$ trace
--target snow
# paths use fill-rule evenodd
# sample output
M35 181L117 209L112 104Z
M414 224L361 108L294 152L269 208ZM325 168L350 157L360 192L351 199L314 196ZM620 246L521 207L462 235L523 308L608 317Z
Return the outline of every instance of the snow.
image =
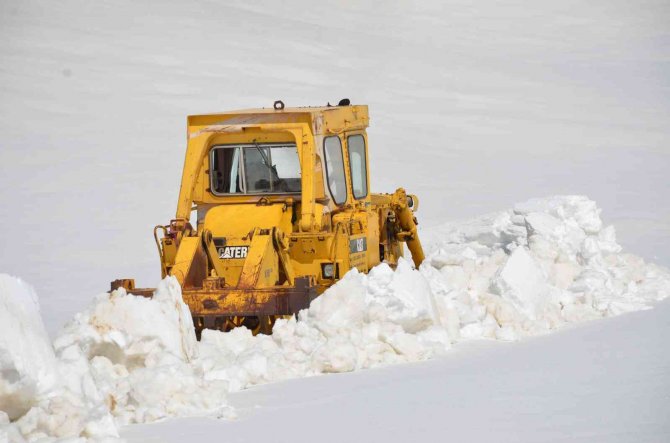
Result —
M337 284L312 303L311 308L300 313L299 319L279 320L274 327L272 336L252 336L249 331L241 329L225 334L215 331L204 331L201 342L203 371L210 377L228 381L234 391L261 383L332 372L346 372L385 364L419 360L441 354L451 346L447 331L435 329L434 311L431 306L429 287L424 278L404 261L395 273L386 265L380 265L367 276L352 270ZM415 288L425 291L411 293L406 290L406 284L416 283Z
M419 363L389 366L358 372L273 383L230 394L229 403L237 410L238 420L224 421L207 418L186 418L122 428L121 434L130 443L176 443L188 440L199 441L222 435L232 443L262 440L301 443L313 442L315 434L325 443L365 439L372 441L406 442L418 440L476 442L563 442L657 443L670 441L670 403L667 396L670 391L670 354L664 351L670 331L670 300L665 300L652 309L583 324L551 334L511 343L472 341L458 345L442 358Z
M91 376L88 360L68 351L55 353L42 321L38 300L32 288L20 279L0 273L0 367L0 437L4 436L12 441L35 441L39 439L79 436L101 439L118 437L118 432Z
M516 309L530 319L535 320L542 315L546 295L551 292L551 288L546 282L547 278L539 264L523 246L514 250L505 263L499 270L491 283L490 289L492 293L499 295L502 299L512 303Z
M37 396L50 388L55 381L56 361L52 347L41 318L38 299L32 287L19 279L0 273L0 325L2 325L0 336L0 411L4 411L9 419L15 419L25 414L34 404Z
M75 342L89 355L104 355L127 366L136 366L135 360L140 362L147 358L147 353L160 348L161 353L168 353L181 360L188 362L197 356L197 342L192 332L194 326L190 312L181 299L181 290L175 278L169 278L160 282L152 299L130 296L122 290L116 291L110 296L103 294L99 295L91 310L76 315L56 341L56 348L64 348Z
M14 423L3 426L32 440L44 435L54 437L116 437L116 427L174 417L205 416L231 418L236 415L227 402L227 394L270 382L426 360L447 355L453 344L483 339L513 341L528 336L544 334L569 324L650 308L652 303L670 296L670 271L621 252L612 228L603 226L597 204L583 196L558 196L519 204L512 209L473 220L445 225L426 236L426 261L416 270L408 260L401 260L395 270L383 263L364 274L352 270L295 318L277 320L271 336L255 335L243 327L226 333L206 329L197 343L190 313L181 298L181 290L174 276L162 280L152 298L132 296L121 289L97 297L89 308L77 314L53 342L58 364L49 366L52 379L54 371L69 375L52 388L43 399L33 394L32 409L13 414ZM28 299L32 308L28 314L50 352L34 295L15 282L5 293L5 300Z
M61 355L70 355L88 362L93 380L110 413L114 415L117 424L123 424L153 421L169 416L208 414L221 415L227 411L225 404L226 384L206 381L191 363L198 357L198 349L192 320L188 308L181 299L181 288L173 276L160 282L152 299L129 295L122 288L109 294L101 294L90 308L76 315L54 342L55 350Z

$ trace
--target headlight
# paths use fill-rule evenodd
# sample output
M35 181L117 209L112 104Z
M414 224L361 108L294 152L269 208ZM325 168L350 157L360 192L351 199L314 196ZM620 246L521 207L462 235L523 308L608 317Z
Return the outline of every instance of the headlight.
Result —
M322 266L322 274L324 278L328 278L330 279L334 278L335 272L335 264L331 263L323 263Z

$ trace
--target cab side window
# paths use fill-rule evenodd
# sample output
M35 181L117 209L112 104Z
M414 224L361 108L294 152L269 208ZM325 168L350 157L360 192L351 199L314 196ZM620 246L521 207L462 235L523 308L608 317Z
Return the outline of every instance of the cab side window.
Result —
M217 147L211 150L211 177L212 183L211 188L215 194L243 193L242 182L242 178L240 172L240 167L241 149L238 147Z
M324 149L326 164L326 173L328 186L335 203L339 205L346 202L347 196L346 182L342 149L341 141L338 136L331 136L324 139Z
M361 135L352 135L347 138L347 143L349 155L350 172L354 198L359 199L366 197L368 192L367 175L367 166L365 148L365 138Z

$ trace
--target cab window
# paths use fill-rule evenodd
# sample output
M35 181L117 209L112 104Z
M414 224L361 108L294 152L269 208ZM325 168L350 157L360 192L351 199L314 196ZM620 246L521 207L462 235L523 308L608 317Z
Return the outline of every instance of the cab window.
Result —
M324 144L324 149L326 164L326 172L328 187L335 203L339 205L347 201L347 194L345 173L341 141L337 136L325 137Z
M255 144L251 145L225 146L212 147L210 161L211 188L214 194L247 194L270 193L276 194L291 193L299 193L301 189L301 179L299 158L296 146L292 144Z
M365 141L363 135L352 135L347 138L347 143L349 155L350 173L354 198L359 199L366 197L368 192L367 175L367 166L365 148Z
M211 189L216 194L242 193L243 191L241 176L241 166L240 162L241 154L241 149L238 147L218 147L213 149L212 148L210 161L211 167L210 175L211 177Z

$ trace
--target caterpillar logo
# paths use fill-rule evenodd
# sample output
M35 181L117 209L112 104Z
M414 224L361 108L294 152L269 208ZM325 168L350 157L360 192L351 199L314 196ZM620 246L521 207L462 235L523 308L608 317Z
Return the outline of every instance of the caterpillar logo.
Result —
M225 246L223 247L219 247L218 249L219 259L239 259L248 257L247 256L249 246Z

